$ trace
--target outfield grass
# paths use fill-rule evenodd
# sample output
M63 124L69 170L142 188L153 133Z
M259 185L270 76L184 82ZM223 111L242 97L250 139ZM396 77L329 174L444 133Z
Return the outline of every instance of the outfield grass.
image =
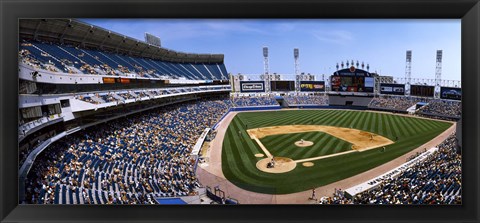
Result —
M298 110L293 111L246 112L237 114L227 129L223 144L222 155L222 167L225 177L234 184L247 190L263 193L276 194L292 193L306 190L341 180L373 168L402 155L416 148L429 141L452 125L445 122L370 112L344 110ZM258 170L255 165L258 160L263 159L253 156L257 153L263 153L257 144L249 138L246 129L293 124L306 125L326 125L353 128L379 134L394 141L396 136L400 139L393 144L386 146L386 153L375 150L347 154L314 161L314 167L306 167L299 165L293 170L287 173L277 174L268 173ZM276 141L272 139L266 148L274 152L282 141Z
M274 157L286 157L297 160L321 156L352 150L351 149L352 144L323 132L307 132L305 133L299 133L287 134L273 135L265 137L260 140L262 143ZM296 147L295 142L302 140L314 142L314 145L307 147Z

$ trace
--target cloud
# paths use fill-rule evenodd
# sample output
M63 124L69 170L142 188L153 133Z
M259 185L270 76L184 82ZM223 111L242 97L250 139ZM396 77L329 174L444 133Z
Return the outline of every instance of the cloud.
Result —
M274 26L274 30L278 31L276 32L282 32L280 33L286 32L290 32L294 30L295 29L297 24L293 23L282 23L278 24Z
M220 32L241 33L254 33L264 34L268 33L266 32L262 29L255 27L255 25L250 24L243 22L239 21L241 22L209 22L205 24L206 26L212 30Z
M345 45L353 41L354 39L353 35L351 32L342 30L334 30L332 31L313 31L312 34L315 38L323 42L331 43L336 44Z

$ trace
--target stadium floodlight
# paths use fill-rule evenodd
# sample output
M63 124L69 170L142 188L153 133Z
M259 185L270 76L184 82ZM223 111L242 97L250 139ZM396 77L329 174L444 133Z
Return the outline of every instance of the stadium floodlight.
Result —
M412 56L412 51L411 50L407 50L406 55L406 60L410 62L411 62Z
M144 39L145 37L145 42L152 45L156 46L161 47L161 42L160 38L149 33L145 32Z
M408 96L410 95L410 91L411 73L411 68L412 56L412 52L411 50L407 50L406 53L406 60L405 77L406 81L405 90L405 95Z
M299 67L299 50L298 48L294 48L294 61L295 71L295 75L299 75L300 74Z
M268 47L264 46L266 47L263 47L264 65L264 75L266 75L265 82L266 93L270 91L270 80L269 69L268 52Z
M440 50L437 50L437 57L436 55L437 60L435 61L439 62L442 62L442 52L444 51Z
M434 98L436 99L440 98L440 87L441 77L442 65L442 61L443 51L441 50L437 50L436 57L436 64L435 81L435 85Z

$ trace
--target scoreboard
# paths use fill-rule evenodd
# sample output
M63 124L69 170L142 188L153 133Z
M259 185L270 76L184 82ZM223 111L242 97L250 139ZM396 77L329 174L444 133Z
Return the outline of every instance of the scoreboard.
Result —
M461 88L442 87L441 87L440 94L440 98L443 99L460 100L462 99L462 92Z
M300 84L300 91L309 92L321 92L325 91L325 82L323 81L301 81Z
M372 77L356 76L332 76L331 79L331 86L332 91L345 92L373 92L374 90L374 78Z
M435 87L434 86L418 85L411 85L410 90L410 94L414 96L429 97L433 97L434 95L434 91Z
M339 92L374 92L374 87L375 83L374 78L371 73L362 69L358 69L352 65L351 67L334 72L334 75L331 76L331 90Z
M295 89L295 82L293 81L271 81L271 90L274 91L294 91Z

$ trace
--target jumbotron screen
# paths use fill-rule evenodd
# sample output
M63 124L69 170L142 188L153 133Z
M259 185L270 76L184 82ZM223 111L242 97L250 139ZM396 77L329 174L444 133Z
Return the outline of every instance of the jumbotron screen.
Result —
M440 98L443 99L460 100L462 99L462 92L461 88L443 87L441 87L440 94Z
M331 83L332 91L347 92L373 92L374 86L374 78L372 77L356 76L332 76L331 79Z
M295 86L294 81L271 81L271 90L274 91L294 91L295 89L294 84Z
M323 81L301 81L300 84L300 91L303 91L308 92L308 91L312 92L312 91L316 92L320 91L321 92L325 91L325 82Z
M411 85L410 92L410 94L414 96L429 97L433 97L434 95L434 91L435 87L434 86L418 85Z

